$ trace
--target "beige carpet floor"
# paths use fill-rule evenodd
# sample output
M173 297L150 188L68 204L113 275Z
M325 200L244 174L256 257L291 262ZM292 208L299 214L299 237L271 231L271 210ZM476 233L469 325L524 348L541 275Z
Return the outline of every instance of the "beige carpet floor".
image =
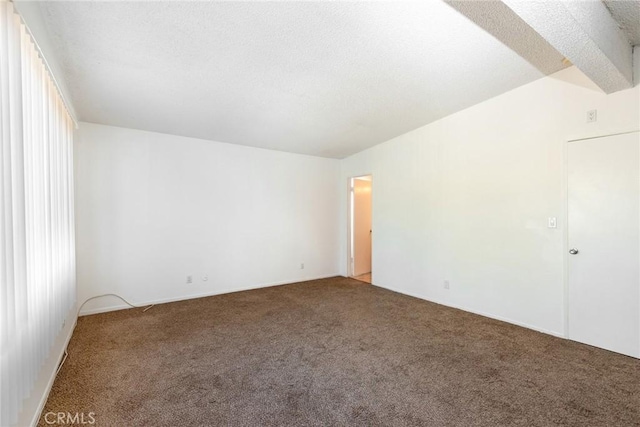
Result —
M159 305L146 312L132 309L80 318L69 347L69 358L58 375L44 412L94 412L97 426L350 426L640 426L640 361L627 357L389 291L351 279L341 277Z

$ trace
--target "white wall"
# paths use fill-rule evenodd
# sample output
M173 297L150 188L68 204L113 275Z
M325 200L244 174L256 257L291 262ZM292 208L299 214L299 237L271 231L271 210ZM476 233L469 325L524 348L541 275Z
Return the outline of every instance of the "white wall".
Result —
M81 123L76 135L76 219L78 303L97 294L116 293L139 304L227 292L242 289L330 276L338 274L338 195L339 161L135 130L85 123ZM83 314L123 306L117 299L106 298L85 304ZM186 275L193 275L193 284L186 284ZM206 273L208 281L201 280Z
M565 195L564 172L564 146L568 139L640 129L640 87L606 96L575 67L571 67L450 116L343 160L341 166L340 271L347 273L347 179L351 176L373 173L373 283L405 293L559 335L565 335L564 308ZM598 109L598 122L586 124L586 111ZM547 229L547 217L558 217L558 229ZM444 280L450 280L450 290L443 289Z

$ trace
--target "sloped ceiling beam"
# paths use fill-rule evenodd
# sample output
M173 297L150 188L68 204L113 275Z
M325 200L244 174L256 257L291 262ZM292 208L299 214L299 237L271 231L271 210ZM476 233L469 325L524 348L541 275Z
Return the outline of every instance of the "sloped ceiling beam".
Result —
M503 2L498 0L490 1L446 0L449 5L465 16L478 26L482 28L530 63L546 76L569 66L561 54Z
M623 32L619 27L602 1L537 1L503 0L516 14L589 77L606 93L610 93L633 87L633 62L631 45Z
M619 27L604 4L599 0L580 1L508 0L494 1L447 1L450 5L472 20L478 25L491 33L546 74L553 71L557 59L549 50L549 46L573 63L606 93L611 93L633 87L633 58L632 47L624 33ZM514 23L526 23L529 29L514 30L508 27ZM532 36L532 29L538 36ZM495 20L496 13L501 18Z

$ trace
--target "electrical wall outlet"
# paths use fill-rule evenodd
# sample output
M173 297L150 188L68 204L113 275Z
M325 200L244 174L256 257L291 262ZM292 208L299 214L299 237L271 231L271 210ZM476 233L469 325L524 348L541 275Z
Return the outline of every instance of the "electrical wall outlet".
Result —
M447 280L445 280L443 284L444 289L450 289L450 282Z
M597 110L589 110L587 113L587 123L597 122Z
M202 278L202 281L208 281L208 275L205 274Z
M191 275L188 275L186 278L186 282L187 284L191 284L193 281L193 279Z
M301 263L300 265L300 269L304 269L305 268L304 263Z

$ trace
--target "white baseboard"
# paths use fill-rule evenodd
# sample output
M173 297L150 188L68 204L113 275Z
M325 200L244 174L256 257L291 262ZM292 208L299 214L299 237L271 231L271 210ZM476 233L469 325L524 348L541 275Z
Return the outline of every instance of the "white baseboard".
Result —
M57 371L76 326L77 321L76 312L77 309L75 305L70 311L65 322L65 326L60 332L51 348L50 353L42 367L29 397L24 402L16 426L20 427L37 425L56 377Z
M429 299L423 296L392 287L380 285L373 285L381 288L427 301L468 312L512 324L546 334L565 339L568 338L561 333L549 330L522 322L496 315L472 309L466 307L435 299Z
M198 294L193 294L159 299L140 301L130 301L137 306L143 307L151 305L167 303L226 294L269 287L285 285L329 278L338 276L337 272L332 274L295 280L286 280L282 281L265 283L226 290L209 292ZM131 308L131 307L125 304L117 304L106 307L100 307L93 309L82 310L79 316L83 316Z

